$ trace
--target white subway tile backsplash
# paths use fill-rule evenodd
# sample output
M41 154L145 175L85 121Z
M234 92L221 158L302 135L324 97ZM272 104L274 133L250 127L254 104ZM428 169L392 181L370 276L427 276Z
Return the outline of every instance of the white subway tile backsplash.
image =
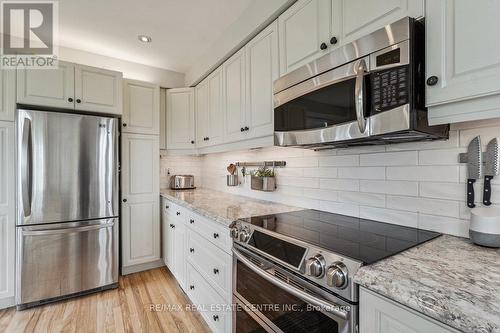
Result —
M366 154L360 155L360 166L406 166L417 165L418 159L418 151L405 151L403 152L392 152L372 154Z
M449 140L395 144L383 146L372 146L316 151L306 149L274 147L197 156L161 156L161 186L166 186L168 180L167 169L172 173L193 173L198 186L204 187L305 208L311 208L390 223L435 230L461 236L467 236L470 210L465 203L466 166L458 163L458 154L465 151L470 140L477 135L481 135L483 144L500 133L500 119L492 121L484 121L456 124L451 127ZM276 169L278 189L273 193L250 190L250 177L240 177L242 184L237 187L226 187L227 164L239 161L268 161L285 160L288 166ZM493 179L493 207L500 207L500 176ZM476 205L481 206L483 180L479 179L476 184Z
M374 180L360 180L360 192L378 193L398 195L418 196L418 182L402 181L396 181Z

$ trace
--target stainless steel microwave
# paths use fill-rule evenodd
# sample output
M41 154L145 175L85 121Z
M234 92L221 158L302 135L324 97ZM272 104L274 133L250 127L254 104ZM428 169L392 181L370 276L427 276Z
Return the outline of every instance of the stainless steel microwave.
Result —
M358 145L382 144L448 138L449 125L429 126L425 104L425 36L424 22L407 17L335 50L316 60L287 74L274 82L274 110L275 146L297 146L319 149Z

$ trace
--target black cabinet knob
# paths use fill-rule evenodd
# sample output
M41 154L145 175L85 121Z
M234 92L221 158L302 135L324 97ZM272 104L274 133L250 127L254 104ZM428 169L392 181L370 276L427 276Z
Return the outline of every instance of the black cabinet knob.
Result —
M191 285L189 286L190 290L194 290L195 289L194 285Z
M194 224L194 219L190 219L190 224Z
M334 45L335 44L339 41L337 39L335 36L330 39L330 44Z
M71 98L68 98L68 102L73 102L73 98L69 97Z
M180 212L176 212L176 214L178 217L181 213Z
M207 139L208 142L210 138L209 137L205 138Z
M243 127L239 130L242 132L245 130Z
M214 274L218 274L219 272L220 271L216 268L213 269Z
M327 49L327 44L323 42L322 44L321 42L320 49L323 50Z
M169 205L166 205L166 209L169 209Z
M81 103L81 99L76 99L77 104L78 103Z
M190 253L194 253L195 249L194 251L194 248L190 248Z
M195 144L195 141L193 140L191 140L191 144Z
M214 239L218 238L219 236L219 234L218 233L214 233L213 235Z
M125 203L127 202L127 199L125 198L121 200Z
M219 316L217 315L213 315L213 319L214 321L218 321L219 320Z
M125 123L124 122L122 126L124 127L127 127L127 124Z
M428 84L426 85L433 86L437 84L439 80L437 76L430 76L427 80L426 82Z
M174 225L172 224L168 225L172 228L174 228Z
M249 129L249 127L245 126L244 129L246 131L250 130Z

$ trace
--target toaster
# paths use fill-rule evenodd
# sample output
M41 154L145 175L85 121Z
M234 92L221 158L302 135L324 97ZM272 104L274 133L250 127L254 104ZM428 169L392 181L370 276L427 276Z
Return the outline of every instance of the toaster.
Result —
M193 189L195 188L194 183L194 176L192 175L172 175L170 178L170 188L173 189L177 190L184 189Z

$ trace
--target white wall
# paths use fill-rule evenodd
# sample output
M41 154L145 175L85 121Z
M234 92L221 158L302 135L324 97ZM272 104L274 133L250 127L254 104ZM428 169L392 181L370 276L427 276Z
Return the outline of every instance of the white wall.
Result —
M158 84L163 87L168 88L183 87L184 85L185 78L184 74L172 71L136 63L109 57L71 48L59 47L59 59L67 61L95 67L103 68L123 72L124 78L134 79Z
M181 175L185 174L194 175L195 179L195 187L202 187L202 159L198 156L183 156L169 155L167 158L166 151L161 151L160 156L160 188L168 188L169 184L170 175Z
M297 0L253 0L252 3L236 21L231 25L225 31L218 39L194 64L187 72L185 82L186 86L192 86L196 84L239 49L270 23L287 8Z
M193 157L191 163L200 165L203 187L287 204L307 208L311 208L386 222L433 230L454 235L468 237L468 228L470 217L470 210L466 205L466 166L458 163L458 153L465 152L468 144L474 136L480 135L485 146L492 137L500 136L500 119L453 125L449 141L439 141L398 144L385 146L352 148L318 152L303 149L270 147L258 150L250 150L206 155L202 157ZM240 161L262 161L264 160L287 160L287 167L277 169L278 191L269 193L250 190L249 177L237 188L226 187L226 168L229 163ZM500 176L493 180L493 189L492 200L495 206L500 207ZM476 186L476 200L479 207L482 196L482 181L477 181Z

